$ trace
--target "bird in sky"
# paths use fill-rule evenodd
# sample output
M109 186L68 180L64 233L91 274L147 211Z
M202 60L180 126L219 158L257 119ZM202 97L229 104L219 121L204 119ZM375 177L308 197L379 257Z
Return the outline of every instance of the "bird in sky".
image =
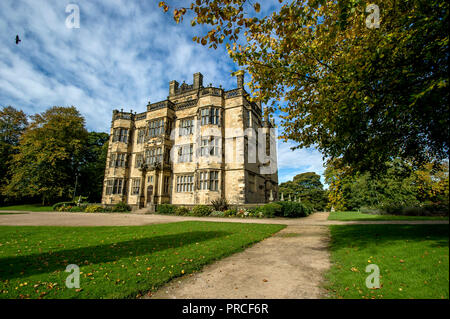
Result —
M21 41L18 35L16 35L16 45L20 44L19 43L20 41L21 43Z

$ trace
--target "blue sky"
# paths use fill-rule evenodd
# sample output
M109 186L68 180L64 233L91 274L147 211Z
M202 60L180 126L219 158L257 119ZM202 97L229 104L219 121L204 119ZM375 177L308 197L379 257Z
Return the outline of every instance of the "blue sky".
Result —
M80 0L76 1L46 0L0 0L0 9L0 107L10 105L23 110L28 114L39 113L52 106L76 106L85 118L88 130L109 132L112 110L120 109L144 112L148 101L154 102L166 99L170 80L192 83L192 73L201 72L204 76L204 84L222 85L226 89L236 88L236 80L230 74L239 68L231 60L223 47L213 50L193 42L192 37L202 32L202 27L191 27L188 19L177 25L173 20L170 13L164 13L157 5L159 1L119 0L97 1ZM279 182L287 181L299 173L311 171L323 173L322 155L316 149L289 150L296 143L278 141ZM71 3L76 4L80 7L80 29L67 29L65 22L67 17L66 6ZM262 1L262 15L273 9L279 1ZM18 46L14 43L16 34L23 40Z

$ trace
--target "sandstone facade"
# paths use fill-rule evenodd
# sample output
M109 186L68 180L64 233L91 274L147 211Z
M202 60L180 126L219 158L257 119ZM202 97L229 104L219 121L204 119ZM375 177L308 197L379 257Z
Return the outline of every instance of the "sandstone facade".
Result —
M274 123L262 114L261 105L250 101L248 93L243 88L244 72L237 72L237 88L227 91L219 87L203 87L203 77L201 73L194 74L193 84L179 84L175 81L170 81L168 100L147 104L147 111L139 114L114 110L112 121L103 192L102 203L108 205L125 202L132 206L141 208L151 205L166 203L185 205L210 204L213 199L223 198L234 204L265 203L278 198L278 179L276 161L276 141L273 131Z

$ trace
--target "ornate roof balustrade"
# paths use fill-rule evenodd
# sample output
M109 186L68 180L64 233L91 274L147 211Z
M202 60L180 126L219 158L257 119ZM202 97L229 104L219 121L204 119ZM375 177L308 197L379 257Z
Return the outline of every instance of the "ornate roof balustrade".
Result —
M185 108L195 107L197 104L197 100L190 100L188 101L176 104L176 110L187 109Z
M200 93L201 96L205 96L209 95L216 96L222 96L223 92L223 90L219 88L209 87L205 88L203 88Z
M177 89L175 93L178 94L184 93L185 92L193 90L194 88L193 84L190 85L183 82L179 88Z
M122 112L116 111L118 112L114 112L113 117L113 121L119 119L129 120L133 120L134 118L134 114L132 113L126 112Z
M165 100L163 101L154 103L150 104L150 102L147 106L147 110L150 111L151 111L168 107L169 108L173 110L174 109L174 105L171 101L167 100Z
M135 116L135 120L137 121L141 120L145 120L146 118L146 112L144 112L142 113L136 114Z
M236 88L238 89L235 89L228 91L225 93L225 97L226 99L231 98L238 96L243 96L244 94L244 90L240 88Z

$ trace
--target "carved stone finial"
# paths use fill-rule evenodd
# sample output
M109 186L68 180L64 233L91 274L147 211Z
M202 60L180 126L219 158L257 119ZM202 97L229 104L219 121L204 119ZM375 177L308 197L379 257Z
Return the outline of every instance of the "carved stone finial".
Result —
M240 70L236 72L235 73L237 80L237 87L239 88L243 88L244 86L244 76L245 72L242 70Z

